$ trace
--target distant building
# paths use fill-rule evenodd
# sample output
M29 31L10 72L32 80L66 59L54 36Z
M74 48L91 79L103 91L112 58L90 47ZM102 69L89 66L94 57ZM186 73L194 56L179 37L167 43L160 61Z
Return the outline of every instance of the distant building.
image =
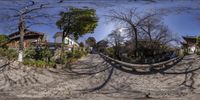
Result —
M71 51L73 47L79 47L79 45L72 35L68 36L70 37L65 37L64 40L64 44L65 44L67 49ZM53 42L58 43L62 43L62 32L57 32L54 36L55 41Z
M28 48L33 44L39 44L45 42L46 42L46 40L44 36L44 33L33 31L27 29L25 30L24 39L24 47L25 49ZM9 48L13 48L15 49L19 47L20 35L19 31L13 33L9 35L8 36L10 41L7 43L7 45Z
M196 53L197 51L198 46L197 48L198 41L197 40L197 36L183 36L184 42L182 42L183 47L185 51L186 52L190 54Z

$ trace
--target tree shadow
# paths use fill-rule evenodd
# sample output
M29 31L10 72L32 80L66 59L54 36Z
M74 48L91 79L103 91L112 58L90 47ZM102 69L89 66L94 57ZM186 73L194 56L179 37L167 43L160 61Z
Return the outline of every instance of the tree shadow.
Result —
M195 88L194 86L195 80L195 75L198 73L196 73L200 68L200 66L199 66L195 68L192 68L195 66L191 65L195 62L194 61L190 61L192 62L184 63L188 66L186 68L178 71L177 70L175 71L174 69L174 72L168 72L167 71L165 72L160 73L163 74L178 75L184 75L184 81L178 86L184 85L182 86L188 87L191 91L192 93Z
M104 82L97 86L93 88L86 89L80 90L83 91L87 93L88 92L93 92L101 89L108 83L112 76L114 69L114 67L112 67L109 71L109 73L107 77Z
M181 58L176 61L172 63L169 63L164 66L159 66L161 67L155 68L151 67L146 70L128 69L120 65L115 63L111 60L105 58L100 55L100 57L94 58L91 59L99 59L99 60L103 58L102 62L100 62L97 64L91 65L90 63L86 62L79 62L80 65L86 65L83 67L79 66L71 69L69 73L74 73L74 75L81 76L85 76L90 77L90 78L95 80L95 77L98 81L97 80L95 84L91 84L90 86L83 89L77 90L84 94L85 93L98 92L96 93L108 94L117 93L127 95L123 97L126 98L136 98L141 99L141 98L145 99L152 98L152 96L151 92L147 91L143 91L135 90L129 86L132 84L126 84L125 80L120 82L121 85L112 86L111 84L113 84L113 79L116 77L120 78L120 76L116 76L115 72L123 73L120 75L123 75L127 73L131 78L133 74L134 75L143 76L143 75L148 76L159 74L162 75L185 75L184 81L180 83L177 87L180 86L184 86L189 88L192 90L191 91L196 88L193 86L195 82L195 78L193 77L197 74L195 72L199 70L200 66L198 66L195 68L193 67L193 63L195 63L194 58ZM192 60L189 62L184 62L188 60ZM126 80L129 80L129 77L126 77ZM97 78L96 76L100 76L98 75L102 76ZM186 66L186 68L185 68L181 66ZM140 95L138 98L136 95ZM107 88L107 86L110 87L110 88ZM105 90L108 90L106 93ZM177 68L181 68L180 70ZM114 90L110 90L112 88ZM135 95L132 94L137 94Z
M150 67L143 71L138 71L137 69L133 68L129 69L131 68L126 69L128 68L122 66L119 64L118 64L111 60L106 58L107 57L105 57L101 55L102 58L108 63L112 66L119 70L124 71L124 72L136 75L149 75L159 73L163 73L164 71L169 69L176 65L178 62L182 60L182 58L180 58L174 62L170 63L172 64L167 64L163 66L161 66L158 68L154 68L154 66ZM150 63L149 65L151 65Z
M177 86L183 86L188 87L191 91L192 93L195 88L194 86L195 82L195 75L198 74L194 72L197 72L200 68L200 66L196 66L195 69L193 65L195 62L195 58L181 58L176 61L177 62L170 63L164 66L159 67L161 68L156 69L152 67L148 68L150 69L146 71L142 71L132 68L131 70L124 67L119 64L113 63L115 62L111 60L106 58L106 57L101 56L104 60L108 62L111 66L119 70L120 71L135 75L151 75L159 73L159 74L164 75L183 75L185 76L184 81L180 84ZM122 88L118 88L114 87L117 91L124 92L133 92L130 90L125 90ZM143 93L145 98L149 98L150 96L151 95L147 92L145 93ZM182 70L180 70L176 69L176 68L184 66L185 64L186 68L182 68ZM191 60L190 62L186 62L187 60ZM175 68L174 71L169 71L174 69L172 68ZM185 59L184 60L184 61L181 60Z

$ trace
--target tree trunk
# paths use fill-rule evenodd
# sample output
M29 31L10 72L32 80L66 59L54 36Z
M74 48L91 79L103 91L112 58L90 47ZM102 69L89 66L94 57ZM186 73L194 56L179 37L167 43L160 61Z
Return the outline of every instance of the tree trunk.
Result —
M24 41L25 27L25 23L22 15L20 15L19 23L19 27L18 25L20 34L19 48L18 61L21 62L23 61L23 57L24 47Z
M64 63L63 61L64 59L63 60L65 51L64 49L65 43L64 44L65 37L68 37L70 32L70 27L66 28L68 29L63 29L62 39L61 50L61 54L60 59L62 63L63 65ZM69 15L68 18L69 16L68 21L68 25L66 26L70 26L71 22L71 17L73 16ZM62 29L61 27L60 29Z
M60 59L61 63L65 63L63 61L64 53L63 55L64 51L64 42L65 36L65 32L63 30L62 37L61 50Z
M138 35L137 37L138 33L137 35L137 29L134 27L135 40L135 52L134 53L135 57L139 56L137 55L138 51L138 37L137 39Z

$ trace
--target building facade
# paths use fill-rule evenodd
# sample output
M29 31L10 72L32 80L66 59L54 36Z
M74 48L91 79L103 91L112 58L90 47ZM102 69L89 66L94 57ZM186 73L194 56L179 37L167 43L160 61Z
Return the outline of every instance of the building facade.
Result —
M46 40L44 36L44 33L32 31L26 29L25 31L24 38L24 47L25 49L28 48L33 44L39 44L45 42ZM9 40L9 42L7 44L8 47L13 49L17 49L19 47L20 35L19 31L17 32L15 32L9 35L8 34Z
M184 42L182 42L182 47L183 45L184 52L186 52L190 54L193 54L197 52L198 48L197 43L198 45L198 39L197 38L199 37L195 36L183 36Z
M78 47L79 47L79 45L72 35L69 36L64 38L64 42L65 46L66 49L71 51L73 49L71 48ZM62 32L57 32L54 36L55 41L53 42L58 43L62 43Z

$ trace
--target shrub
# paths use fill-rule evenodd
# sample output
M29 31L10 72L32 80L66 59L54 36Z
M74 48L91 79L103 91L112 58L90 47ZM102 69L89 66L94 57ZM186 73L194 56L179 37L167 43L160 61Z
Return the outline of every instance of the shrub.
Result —
M41 59L47 61L45 62L49 62L51 57L53 56L53 55L49 48L44 48L46 49L42 49L40 53L41 53Z
M18 54L16 50L3 48L0 48L0 55L1 57L5 57L9 59L9 60L13 60L16 59Z
M73 56L73 52L69 52L69 51L65 53L66 55L65 54L66 58L72 58Z
M24 65L26 65L38 67L43 67L41 68L48 67L52 67L56 65L56 63L50 59L53 55L50 49L48 48L29 48L31 49L27 49L25 52L25 58L26 58L23 62Z
M48 61L48 66L51 67L52 67L56 66L56 62L54 61L50 61L49 63Z
M88 53L85 51L81 51L83 54L83 56L86 56Z
M23 62L24 65L33 65L33 60L29 59L24 59Z
M11 49L7 49L9 50L6 50L6 54L9 60L10 59L11 60L12 59L16 59L18 55L18 54L15 50Z
M48 62L50 61L50 59L53 55L49 48L43 48L45 49L41 48L37 48L33 49L35 48L31 48L25 51L25 58L31 59L40 60Z
M107 48L106 51L107 55L111 57L114 57L114 48Z
M24 65L32 66L40 68L51 67L55 66L56 65L54 61L46 62L47 61L37 60L29 59L25 59L23 62Z
M1 57L3 53L4 55L4 49L2 48L0 48L0 53Z
M77 61L77 58L70 58L66 60L66 63L69 64Z
M25 58L30 58L34 59L36 54L36 52L34 48L30 48L26 50L25 53Z
M77 59L81 58L83 56L87 55L87 52L86 51L78 50L79 49L73 51L69 51L64 54L64 59L63 57L62 61L63 59L62 64L66 63L64 64L68 63L71 63L77 61ZM57 62L58 62L58 61L57 60Z
M37 67L46 68L44 67L48 66L46 62L41 60L38 60L34 61L34 63L35 65L33 66Z
M5 48L7 48L6 44L9 40L8 36L1 34L0 35L0 47Z
M83 54L81 51L77 50L75 50L73 54L74 58L80 58L84 55Z

